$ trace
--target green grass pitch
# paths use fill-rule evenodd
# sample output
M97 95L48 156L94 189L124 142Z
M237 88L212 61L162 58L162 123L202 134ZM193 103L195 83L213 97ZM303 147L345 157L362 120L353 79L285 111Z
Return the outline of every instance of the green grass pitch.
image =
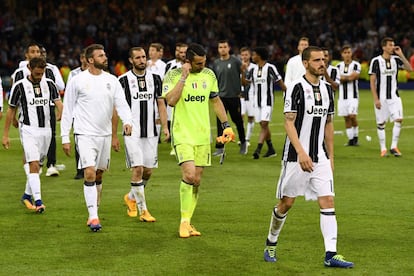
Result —
M0 275L21 275L25 273L36 275L163 275L405 275L413 273L412 255L414 242L413 212L414 208L413 168L414 160L414 91L401 91L405 116L399 145L404 157L380 158L371 94L365 89L361 94L359 118L360 128L360 147L343 147L348 138L339 132L344 130L343 118L335 117L335 197L338 226L338 252L355 263L355 268L348 270L328 269L323 266L324 247L319 225L319 209L316 203L299 198L289 215L279 240L277 263L265 263L262 258L272 207L276 203L275 190L280 170L280 155L284 139L281 92L276 93L274 114L271 126L273 143L279 154L276 158L253 160L251 154L257 143L259 127L256 123L248 156L240 156L236 142L227 146L227 155L223 165L219 165L219 158L213 158L212 167L205 169L201 186L199 203L192 221L203 236L186 239L178 239L179 213L179 193L180 171L173 156L169 156L170 146L164 142L159 148L159 168L155 170L146 190L147 203L150 211L158 220L154 223L143 223L128 217L122 196L129 190L130 171L125 168L124 152L112 153L111 170L104 175L103 198L99 212L103 229L98 233L93 233L86 227L87 213L83 195L83 181L73 179L75 172L74 158L64 156L58 136L58 162L67 166L56 179L41 175L43 199L47 208L44 214L29 213L19 201L24 190L25 176L21 164L22 152L16 129L11 130L12 149L0 151L0 245L2 256L0 260ZM390 145L392 124L387 124L387 145ZM371 142L364 140L367 135L373 137ZM4 126L4 117L0 124Z

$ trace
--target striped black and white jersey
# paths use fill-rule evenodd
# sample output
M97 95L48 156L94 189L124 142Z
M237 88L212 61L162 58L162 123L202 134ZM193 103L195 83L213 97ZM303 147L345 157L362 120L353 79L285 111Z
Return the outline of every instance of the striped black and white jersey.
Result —
M254 85L251 84L253 83L249 83L249 84L242 86L242 94L244 97L246 101L250 101L254 100ZM248 67L246 71L246 75L245 76L246 80L252 81L252 76L254 68L258 66L254 63L250 62Z
M252 68L249 74L254 90L255 95L255 99L254 101L257 107L273 106L274 97L273 93L274 89L274 83L275 83L282 79L275 66L269 63L265 63L262 67L256 66Z
M177 59L173 59L169 61L166 64L165 71L165 75L166 75L168 71L173 69L180 68L182 67L182 63L181 62L176 60Z
M49 79L53 80L59 90L64 90L65 88L65 84L59 70L57 66L50 63L47 63L44 76ZM19 68L17 68L11 76L13 83L18 81L30 75L30 71L28 67L28 61L21 61L19 64Z
M285 97L284 113L292 112L296 114L296 119L294 124L301 144L304 149L313 161L317 162L328 159L328 154L325 147L324 141L325 131L325 127L328 115L334 115L334 104L333 91L330 84L320 79L318 86L313 85L306 80L305 76L293 82L287 89ZM282 160L287 161L298 162L298 157L297 152L291 143L288 136L286 136L283 153Z
M331 65L328 65L327 69L326 69L329 76L333 81L339 85L340 83L340 77L339 70L335 67ZM323 75L321 78L321 79L326 81Z
M399 97L398 90L398 85L397 81L398 69L403 67L403 63L401 59L396 55L392 55L390 59L386 60L380 55L371 60L369 71L369 75L376 74L376 88L379 100L386 99L393 99Z
M53 102L60 99L59 93L55 84L52 80L45 78L41 79L40 83L33 83L26 77L13 84L10 94L9 101L9 105L19 109L19 122L24 125L42 128L50 128L50 114L51 110L50 107Z
M340 83L339 88L339 99L341 100L354 99L358 99L359 97L358 79L357 79L353 81L344 82ZM359 74L361 71L361 66L359 62L352 60L350 64L345 64L345 62L343 61L336 65L339 71L340 76L349 76L353 73L356 72Z
M136 75L132 70L130 70L118 78L124 90L126 100L131 109L133 120L132 119L133 126L132 131L140 137L153 137L158 135L155 122L158 111L157 99L161 97L162 93L162 81L159 75L150 73L148 72L141 76Z

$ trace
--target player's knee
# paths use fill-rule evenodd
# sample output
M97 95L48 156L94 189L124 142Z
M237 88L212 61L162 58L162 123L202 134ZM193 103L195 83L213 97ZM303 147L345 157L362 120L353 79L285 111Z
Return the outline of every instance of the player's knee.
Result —
M385 122L381 122L383 123L377 123L377 129L381 130L385 129Z

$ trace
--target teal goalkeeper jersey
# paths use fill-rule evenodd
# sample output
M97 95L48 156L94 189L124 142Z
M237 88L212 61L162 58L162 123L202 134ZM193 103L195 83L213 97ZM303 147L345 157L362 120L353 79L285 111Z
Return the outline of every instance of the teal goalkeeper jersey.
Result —
M209 99L218 96L218 87L217 80L214 73L211 69L205 68L199 73L190 73L187 78L183 89L181 97L173 109L171 135L173 145L185 144L196 145L203 145L210 144L210 126L209 103ZM169 71L165 77L163 83L163 96L165 97L175 86L181 77L181 68L177 68Z

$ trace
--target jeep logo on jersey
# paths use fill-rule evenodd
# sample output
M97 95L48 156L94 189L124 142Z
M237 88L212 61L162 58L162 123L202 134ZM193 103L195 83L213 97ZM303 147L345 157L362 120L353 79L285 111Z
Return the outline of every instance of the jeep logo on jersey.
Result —
M33 98L32 101L29 102L30 105L39 106L45 106L49 104L49 99L41 98Z
M189 94L188 93L187 98L184 99L184 101L188 102L192 101L191 102L197 101L201 103L204 101L205 101L205 96L199 96L201 95L194 96Z
M144 100L148 100L152 99L152 95L153 96L151 93L142 93L144 92L138 93L138 91L135 95L134 97L133 95L133 99Z
M312 106L309 111L309 108L306 112L311 115L313 114L314 115L317 117L321 117L325 116L328 112L329 111L325 108L321 107Z

